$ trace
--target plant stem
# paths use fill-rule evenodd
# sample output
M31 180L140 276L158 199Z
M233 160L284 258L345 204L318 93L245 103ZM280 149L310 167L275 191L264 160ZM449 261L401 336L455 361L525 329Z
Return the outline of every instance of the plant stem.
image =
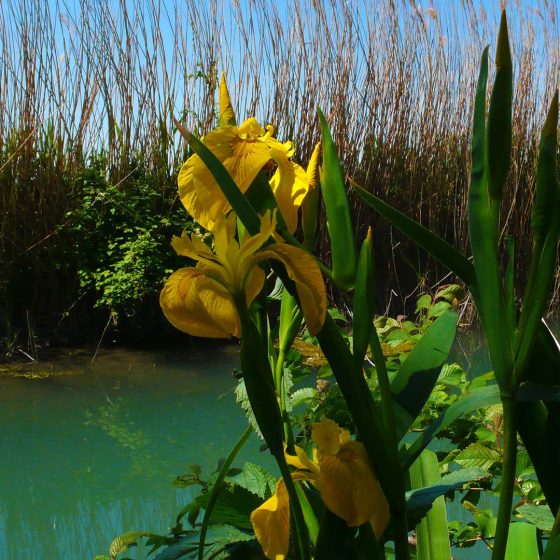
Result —
M294 453L294 438L288 414L286 408L286 389L284 381L284 365L286 352L282 345L279 349L275 372L274 372L276 391L279 398L279 402L283 425L285 441L289 453Z
M495 538L491 560L503 560L505 556L511 515L513 495L515 479L517 444L516 417L516 406L515 397L510 395L502 395L504 429L503 442L503 463L501 483Z
M198 560L203 560L206 535L211 516L224 480L236 456L245 443L252 431L251 425L249 425L242 434L237 442L230 452L223 464L212 488L202 522L200 533L198 553Z
M398 504L392 506L391 515L395 522L395 551L397 560L408 560L409 556L408 535L408 529L406 515L406 505L404 480L398 455L398 443L392 395L384 357L379 339L374 325L370 340L370 346L375 364L382 405L383 418L385 426L386 448L391 455L392 464L398 471L394 473L397 478L396 493L399 500Z

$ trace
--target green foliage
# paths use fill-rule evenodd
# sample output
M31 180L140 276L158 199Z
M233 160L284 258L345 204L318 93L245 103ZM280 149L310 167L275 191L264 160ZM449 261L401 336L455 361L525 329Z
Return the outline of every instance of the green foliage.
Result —
M125 182L114 183L107 178L107 161L100 155L92 158L75 184L74 198L80 201L78 206L67 213L65 224L60 233L65 236L68 248L67 261L73 263L76 268L81 290L95 292L95 306L111 309L117 315L133 315L142 301L152 298L159 292L164 279L176 266L177 260L167 248L172 233L177 234L183 228L192 228L192 223L185 219L185 213L179 210L174 198L169 200L165 193L158 190L155 178L138 163Z

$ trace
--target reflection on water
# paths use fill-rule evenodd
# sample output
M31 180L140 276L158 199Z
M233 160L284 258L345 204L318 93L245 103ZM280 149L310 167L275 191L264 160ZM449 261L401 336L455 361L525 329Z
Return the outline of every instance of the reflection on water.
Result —
M199 463L206 475L214 469L218 460L226 455L246 424L231 391L235 384L230 371L238 365L237 347L227 346L167 358L164 353L113 351L99 355L92 367L85 358L65 362L70 369L83 368L84 374L37 380L0 378L0 559L5 560L86 560L106 551L112 538L129 530L164 532L173 524L176 513L190 500L190 489L176 490L171 484L176 475L184 473L188 464ZM246 460L272 462L262 453L257 457L259 442L253 438L241 453L240 463ZM130 557L143 558L144 554L138 549Z

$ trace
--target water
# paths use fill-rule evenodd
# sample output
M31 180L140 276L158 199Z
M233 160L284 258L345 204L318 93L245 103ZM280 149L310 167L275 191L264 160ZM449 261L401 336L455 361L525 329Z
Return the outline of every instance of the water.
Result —
M77 370L82 374L50 377L42 380L0 378L0 560L90 560L97 554L105 553L114 537L131 530L145 530L163 534L173 525L177 512L192 499L192 489L175 489L171 483L177 475L185 473L188 464L199 463L207 476L228 452L246 426L246 421L234 399L232 369L240 365L237 345L216 347L188 348L184 353L105 351L90 365L91 354L57 359L53 366L58 371ZM481 335L472 334L459 337L452 360L458 360L471 377L491 369ZM252 461L274 469L270 455L258 452L259 442L252 435L235 464ZM472 548L452 551L457 560L485 560L491 556L486 546L481 541ZM456 501L448 506L449 518L471 522L473 516ZM477 506L496 508L496 499L485 494ZM146 558L145 549L131 550L128 556L139 559Z
M89 356L59 362L57 367L82 370L83 374L39 380L0 378L0 560L90 560L96 554L106 553L112 538L130 530L147 530L165 534L181 508L191 500L192 489L175 489L171 483L176 476L186 472L187 464L198 463L206 476L214 469L219 459L225 457L247 424L231 392L236 383L230 372L238 365L238 349L234 345L197 351L192 349L182 355L169 358L163 353L116 351L102 353L92 366L88 366ZM271 460L258 450L259 442L252 436L240 455L239 465L248 460L273 466ZM141 549L128 555L134 558L145 558Z

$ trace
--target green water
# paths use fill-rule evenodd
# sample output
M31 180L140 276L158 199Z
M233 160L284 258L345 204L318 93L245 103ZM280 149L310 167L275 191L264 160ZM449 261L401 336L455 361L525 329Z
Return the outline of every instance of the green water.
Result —
M97 554L105 553L114 537L131 530L145 530L164 534L173 525L176 514L192 498L191 489L175 489L171 483L189 464L199 463L206 475L214 469L219 459L225 457L247 423L234 398L232 369L239 366L237 345L216 346L191 347L182 352L103 351L91 366L91 354L61 358L40 366L60 370L79 370L81 374L40 380L0 378L0 560L90 560ZM452 360L459 360L471 377L489 369L488 355L479 335L471 333L458 338ZM259 441L252 435L236 463L240 466L246 461L258 462L273 470L273 462L268 454L259 452ZM456 560L485 560L491 556L486 546L481 542L465 550L452 549ZM449 518L471 522L473 516L456 501L448 506ZM477 507L496 507L496 497L484 495ZM139 548L127 554L132 558L143 559L147 550Z
M115 351L101 353L90 367L91 355L67 360L57 366L82 370L83 374L39 380L0 378L0 560L90 560L95 554L106 553L112 538L129 530L146 530L165 533L174 522L175 515L190 499L190 489L175 489L171 484L176 475L186 472L187 464L199 463L207 475L225 455L247 424L231 392L235 384L231 369L239 364L235 345L201 350L191 349L170 359L163 353ZM259 443L253 436L241 453L240 461L251 460L271 464L270 459L258 451ZM130 557L145 558L143 550L136 550Z

